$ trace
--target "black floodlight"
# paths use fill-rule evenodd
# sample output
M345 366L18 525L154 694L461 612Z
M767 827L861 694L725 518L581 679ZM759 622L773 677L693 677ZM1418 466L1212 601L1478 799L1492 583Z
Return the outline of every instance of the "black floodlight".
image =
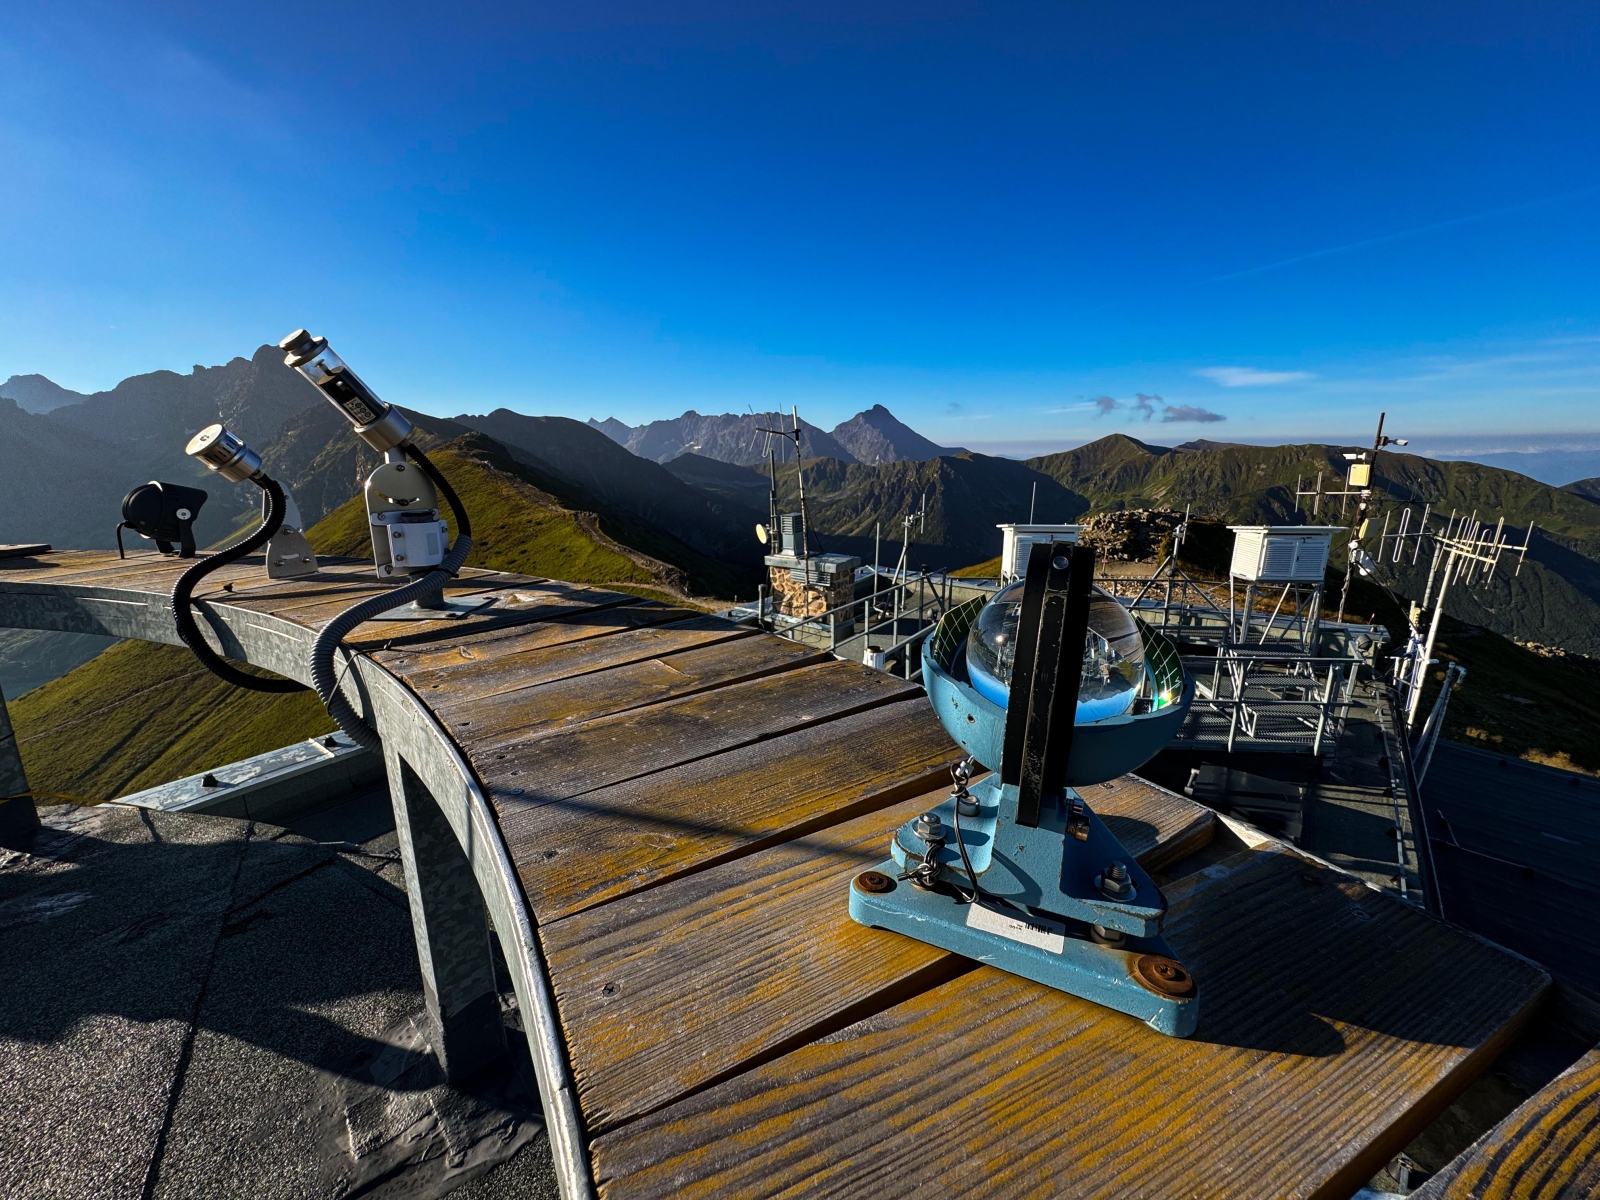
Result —
M131 490L123 500L122 520L115 529L120 558L125 556L121 533L124 528L130 528L146 539L155 541L160 553L191 559L197 553L192 526L209 494L202 489L151 480Z

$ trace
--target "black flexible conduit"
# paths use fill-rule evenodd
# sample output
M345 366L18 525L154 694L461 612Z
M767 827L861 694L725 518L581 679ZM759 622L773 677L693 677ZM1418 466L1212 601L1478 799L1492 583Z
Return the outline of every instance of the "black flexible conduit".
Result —
M205 639L194 617L192 609L192 593L203 578L218 569L249 555L266 543L280 529L286 510L285 496L279 484L264 474L253 479L268 497L268 513L258 528L239 542L201 560L184 572L175 584L171 596L171 609L178 634L183 641L212 673L234 685L259 692L288 693L306 690L304 685L289 679L261 677L244 672L217 654Z
M471 549L470 520L454 489L422 452L407 442L402 449L428 477L448 503L456 522L457 534L448 553L437 568L416 581L358 603L330 621L319 633L312 652L311 669L313 685L331 716L351 739L367 749L380 752L382 744L378 734L364 721L340 691L335 666L336 653L344 637L357 626L386 611L437 593L459 571Z

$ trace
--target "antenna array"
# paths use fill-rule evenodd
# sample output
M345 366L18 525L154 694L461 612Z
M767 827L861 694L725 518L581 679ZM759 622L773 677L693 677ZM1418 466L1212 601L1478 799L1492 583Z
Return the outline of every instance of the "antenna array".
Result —
M1519 575L1536 527L1530 522L1519 544L1509 539L1503 515L1492 525L1480 519L1475 511L1467 516L1453 510L1445 519L1425 505L1420 518L1412 527L1413 511L1409 506L1400 512L1394 531L1389 530L1392 513L1385 515L1384 527L1379 536L1377 562L1368 559L1360 565L1369 572L1382 562L1418 564L1425 542L1429 544L1432 556L1423 599L1412 605L1409 614L1410 633L1406 649L1396 659L1396 680L1404 692L1408 727L1415 724L1428 667L1433 663L1433 652L1447 594L1451 586L1486 587L1493 579L1503 558L1513 553L1517 558L1513 578ZM1432 603L1433 609L1425 636L1421 631L1422 615ZM1443 521L1442 529L1430 528L1430 519Z

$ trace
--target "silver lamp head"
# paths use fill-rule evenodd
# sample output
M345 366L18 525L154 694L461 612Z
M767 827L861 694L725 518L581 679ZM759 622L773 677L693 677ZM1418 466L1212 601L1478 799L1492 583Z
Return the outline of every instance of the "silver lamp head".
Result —
M300 328L282 339L278 346L285 351L285 364L294 369L321 391L349 420L358 436L380 454L399 445L412 433L412 425L400 411L380 399L331 349L326 339L312 335Z
M247 482L261 470L261 458L237 436L218 423L202 429L186 444L185 453L198 459L210 469L232 482Z

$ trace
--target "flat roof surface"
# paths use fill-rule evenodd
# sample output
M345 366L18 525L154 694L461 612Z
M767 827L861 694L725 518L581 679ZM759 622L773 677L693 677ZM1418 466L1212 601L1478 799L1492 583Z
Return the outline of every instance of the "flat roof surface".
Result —
M520 1070L468 1094L444 1086L416 1026L423 1011L421 983L386 792L378 790L304 822L308 837L241 820L109 805L47 808L32 854L0 850L0 1147L0 1196L110 1198L114 1200L297 1200L350 1194L479 1200L555 1198L555 1184L524 1045Z
M1445 741L1439 742L1422 787L1445 917L1540 962L1553 973L1590 990L1600 990L1600 780Z

